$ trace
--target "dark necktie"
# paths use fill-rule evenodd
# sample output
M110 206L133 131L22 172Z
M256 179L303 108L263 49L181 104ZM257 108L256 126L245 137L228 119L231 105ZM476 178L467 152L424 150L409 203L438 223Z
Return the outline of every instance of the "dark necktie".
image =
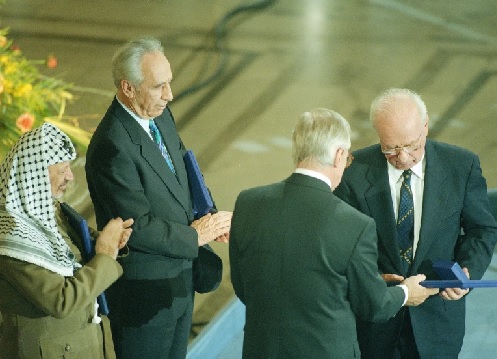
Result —
M398 213L397 226L398 239L400 251L401 262L406 274L409 267L412 261L413 255L414 216L414 210L413 197L410 184L412 173L410 169L404 171L402 175L403 179L400 191L400 197Z
M162 155L166 161L166 162L173 173L176 174L175 169L168 151L167 148L164 143L161 135L154 121L155 120L149 120L149 128L155 143L158 145Z

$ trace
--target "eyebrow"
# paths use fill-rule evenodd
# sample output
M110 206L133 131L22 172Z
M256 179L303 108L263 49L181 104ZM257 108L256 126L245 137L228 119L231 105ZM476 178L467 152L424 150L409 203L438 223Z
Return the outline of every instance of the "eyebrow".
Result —
M165 84L171 83L172 79L168 80L170 81L166 81L158 83L153 87L160 87L164 85Z
M411 146L417 142L420 139L421 135L422 134L420 134L417 139L412 141L408 144L400 145L390 146L386 146L383 148L390 149L399 148Z

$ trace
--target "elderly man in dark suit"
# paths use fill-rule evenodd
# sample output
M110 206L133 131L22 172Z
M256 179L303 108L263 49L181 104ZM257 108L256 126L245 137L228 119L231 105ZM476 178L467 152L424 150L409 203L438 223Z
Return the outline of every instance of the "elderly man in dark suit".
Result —
M113 62L113 73L117 94L93 136L88 149L86 168L88 186L94 204L98 226L102 226L108 219L118 215L134 218L133 234L129 242L130 255L121 261L124 269L124 277L108 291L113 332L118 358L185 358L193 311L194 282L193 263L199 253L199 248L213 240L226 242L231 220L231 212L216 212L194 220L192 201L183 155L186 151L176 129L172 114L167 105L173 98L171 87L172 74L170 65L157 38L146 37L131 41L116 52Z
M243 350L243 359L272 358L276 359L307 358L358 358L360 354L356 336L356 316L369 320L386 320L395 315L403 305L417 305L439 290L422 288L418 283L424 279L422 275L406 279L401 285L408 295L399 287L388 288L379 274L377 266L376 232L373 220L362 214L335 196L332 191L340 182L343 172L350 160L350 127L344 118L332 110L319 109L301 114L293 133L293 156L297 169L289 178L282 182L243 191L236 201L230 238L230 258L232 282L237 295L246 306L246 320Z
M398 281L409 275L421 273L432 279L437 279L432 267L433 261L446 260L458 262L472 279L480 279L489 265L497 238L497 227L490 211L486 183L481 170L478 157L465 149L427 139L428 129L428 117L426 107L419 95L407 89L390 89L376 98L372 103L370 117L380 143L354 152L355 162L346 173L335 193L354 207L375 220L378 234L379 269L387 281ZM458 288L448 288L416 308L404 308L399 314L384 324L371 323L367 321L358 321L358 338L364 358L388 359L393 358L457 358L462 346L465 328L465 296L469 291Z

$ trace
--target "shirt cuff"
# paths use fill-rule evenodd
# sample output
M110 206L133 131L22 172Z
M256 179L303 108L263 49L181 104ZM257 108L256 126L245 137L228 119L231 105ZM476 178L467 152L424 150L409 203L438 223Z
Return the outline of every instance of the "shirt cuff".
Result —
M409 294L407 286L402 284L401 284L397 285L397 286L402 288L404 292L405 296L402 306L404 306L406 304L408 297Z

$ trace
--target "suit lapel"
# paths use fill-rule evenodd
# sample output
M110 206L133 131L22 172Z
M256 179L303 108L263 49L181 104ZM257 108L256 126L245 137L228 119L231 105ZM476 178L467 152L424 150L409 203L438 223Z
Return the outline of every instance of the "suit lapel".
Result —
M365 191L365 200L368 206L369 216L373 217L377 226L382 227L377 230L380 233L378 246L386 253L390 260L399 271L401 269L395 219L388 176L387 161L378 149L379 156L375 157L366 173L366 177L370 184L370 188Z
M176 129L172 114L167 106L162 116L160 116L161 120L155 121L162 135L167 148L176 171L176 179L179 183L181 187L189 191L187 174L183 159L184 151L182 150L181 141L178 137L177 129ZM179 144L178 147L172 145L174 144ZM169 172L174 176L170 170Z
M426 162L425 173L421 224L418 243L412 269L415 271L419 266L425 257L433 241L436 240L435 236L432 232L432 228L437 228L437 223L441 223L441 216L443 216L445 205L449 194L445 181L448 172L444 170L444 164L438 156L432 142L428 140L425 149Z
M178 181L175 175L168 167L158 147L145 132L135 119L130 116L115 99L116 107L116 115L126 129L130 137L131 141L140 147L140 154L147 163L169 190L173 197L189 212L190 210L189 192L184 165L180 150L171 148L170 154L177 169L180 173L181 182L184 184L186 181L186 190ZM163 125L163 120L156 122L161 133L165 134L169 132ZM173 141L173 138L166 137L164 141L170 140Z

